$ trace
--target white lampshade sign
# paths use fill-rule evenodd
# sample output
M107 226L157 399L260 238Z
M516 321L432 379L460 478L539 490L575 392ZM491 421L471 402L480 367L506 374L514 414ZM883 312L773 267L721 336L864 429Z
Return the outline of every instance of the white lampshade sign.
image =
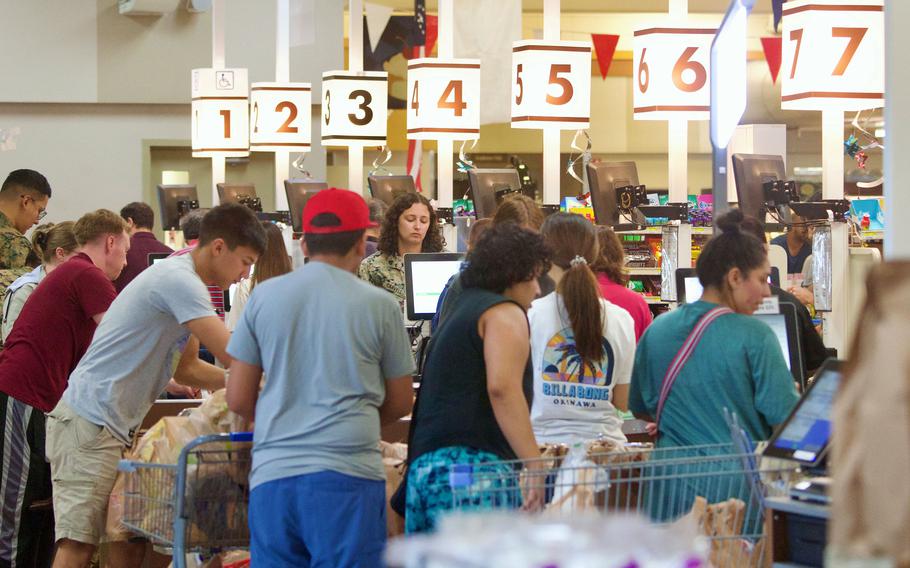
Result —
M323 144L329 146L380 146L386 143L387 135L388 93L388 74L384 72L364 72L328 71L322 74L322 122L321 127Z
M480 126L480 59L456 59L423 58L411 60L408 65L407 88L407 139L418 139L471 140L479 138Z
M852 0L848 2L827 2L820 4L814 0L791 0L784 5L782 30L783 46L781 75L783 74L781 108L787 110L831 110L855 111L884 106L884 23L883 0Z
M513 42L512 69L511 123L513 128L534 128L583 129L589 127L591 90L591 44L586 42L533 40Z
M716 29L679 27L661 27L634 31L633 48L633 115L635 120L666 120L676 117L691 120L708 120L710 108L710 50Z
M253 84L250 89L250 148L254 151L277 152L308 152L311 145L311 85L307 83L288 83L265 82Z
M192 102L191 107L191 121L192 153L193 157L243 157L249 155L249 118L247 69L221 69L205 68L192 70L191 81Z

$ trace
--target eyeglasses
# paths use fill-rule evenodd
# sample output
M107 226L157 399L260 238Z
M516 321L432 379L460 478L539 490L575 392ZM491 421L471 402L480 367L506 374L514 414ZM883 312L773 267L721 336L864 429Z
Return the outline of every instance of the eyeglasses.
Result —
M25 198L30 200L35 203L38 208L37 220L39 221L46 217L47 213L47 209L37 206L37 201L33 197L28 195L24 195Z

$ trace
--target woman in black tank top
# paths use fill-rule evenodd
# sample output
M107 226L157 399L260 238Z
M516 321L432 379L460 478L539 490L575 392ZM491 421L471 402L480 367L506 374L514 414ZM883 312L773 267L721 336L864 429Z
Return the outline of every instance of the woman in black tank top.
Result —
M533 387L529 357L529 332L526 310L539 292L537 277L549 269L549 253L540 235L512 223L490 228L467 258L468 265L461 275L465 288L451 316L433 337L413 418L409 446L409 470L407 480L406 531L413 532L434 530L439 515L453 507L453 496L449 481L449 471L455 464L479 464L515 459L529 460L540 456L531 426L529 413ZM496 500L509 493L507 486L498 496L494 492L460 505L461 509L504 505ZM526 495L524 507L537 509L542 503L541 491L533 490ZM510 466L504 465L503 482L512 478ZM514 506L521 505L521 497L510 500Z

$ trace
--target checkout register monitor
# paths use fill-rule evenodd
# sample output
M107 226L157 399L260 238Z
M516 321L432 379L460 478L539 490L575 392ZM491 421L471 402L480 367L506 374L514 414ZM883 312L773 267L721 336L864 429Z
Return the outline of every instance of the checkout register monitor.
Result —
M292 226L294 233L303 233L302 222L302 216L304 208L308 200L321 190L329 188L327 182L308 179L286 179L284 183Z
M406 193L416 193L417 191L414 179L411 175L370 175L368 178L368 184L372 197L390 206L399 195Z
M459 272L464 255L460 253L416 253L418 254L404 254L406 300L407 316L409 320L431 320L435 314L439 297L451 277Z
M501 169L472 169L468 171L470 190L477 219L493 217L499 204L505 195L511 193L521 192L521 181L517 169L511 168Z
M620 223L619 211L617 207L617 201L616 188L639 185L636 163L632 161L614 162L588 163L587 169L590 197L597 225L614 226Z
M809 389L803 396L786 420L778 427L764 451L765 456L787 459L797 461L805 465L814 466L823 458L829 446L832 420L831 416L833 403L841 382L843 371L843 361L830 359L822 365Z

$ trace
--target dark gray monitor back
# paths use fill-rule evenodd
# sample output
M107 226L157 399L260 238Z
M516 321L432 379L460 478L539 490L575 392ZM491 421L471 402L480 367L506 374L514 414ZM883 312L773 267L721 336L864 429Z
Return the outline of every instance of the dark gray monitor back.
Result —
M508 190L516 192L521 190L521 181L517 170L513 168L504 168L502 169L473 169L468 172L475 213L478 219L483 218L493 217L499 204L496 195L497 191Z
M308 179L289 179L284 181L285 188L293 231L297 233L302 233L302 214L308 200L321 190L329 188L327 182Z
M614 226L620 223L619 212L617 207L616 188L639 184L636 163L631 161L613 162L589 163L587 167L588 181L596 223L600 225Z
M255 185L250 183L218 183L216 185L219 198L219 203L238 203L241 197L248 197L253 198L257 197Z
M178 209L179 202L184 201L194 201L198 202L197 190L195 185L159 185L157 187L161 222L163 230L179 229L179 223L180 215Z
M381 201L390 206L398 196L404 193L416 193L417 191L413 177L409 175L370 175L368 178L368 184L372 197Z
M733 172L739 206L744 215L754 217L763 223L765 219L765 198L763 184L769 181L786 180L786 172L783 157L775 155L741 154L732 154L732 162Z

